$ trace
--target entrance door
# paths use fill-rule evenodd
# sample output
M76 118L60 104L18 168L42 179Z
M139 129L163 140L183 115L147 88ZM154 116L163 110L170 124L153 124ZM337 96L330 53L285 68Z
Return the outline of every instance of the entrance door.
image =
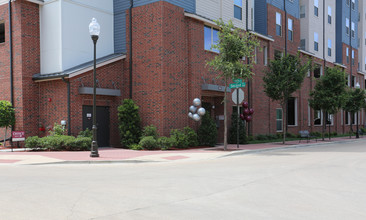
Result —
M96 108L96 112L97 134L97 139L98 147L108 147L109 145L110 131L109 124L110 120L109 107L103 106L97 106ZM88 129L92 130L93 119L92 121L93 106L83 106L83 129L84 131L87 127Z

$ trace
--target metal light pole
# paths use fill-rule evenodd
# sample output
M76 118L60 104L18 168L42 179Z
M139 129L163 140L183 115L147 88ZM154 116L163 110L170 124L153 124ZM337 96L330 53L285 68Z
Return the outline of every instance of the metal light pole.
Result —
M93 117L93 124L92 128L93 136L91 147L91 152L90 157L99 157L98 151L97 136L96 114L96 44L99 37L100 30L100 26L95 18L94 17L89 25L89 32L93 41L94 47L94 60L93 81Z
M356 117L357 115L356 120L356 138L359 138L359 125L358 120L359 122L358 116L359 118L359 113L357 110ZM355 88L356 86L356 89L360 89L360 85L357 81Z

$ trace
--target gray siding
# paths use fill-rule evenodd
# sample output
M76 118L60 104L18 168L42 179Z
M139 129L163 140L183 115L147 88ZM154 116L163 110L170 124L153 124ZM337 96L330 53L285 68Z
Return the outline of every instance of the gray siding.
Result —
M115 53L121 53L126 52L126 10L128 10L130 6L130 0L114 0L114 41ZM192 13L196 13L196 0L163 0L182 8L186 11ZM160 1L161 0L134 0L134 7L138 7Z
M286 0L286 7L287 13L297 18L299 18L299 0L293 0L293 2ZM282 0L267 0L267 4L268 3L282 10L284 10L284 1Z
M264 34L262 35L267 35L267 5L266 0L256 0L254 5L255 13L254 12L255 17L254 22L255 22L254 26L254 30L259 33Z

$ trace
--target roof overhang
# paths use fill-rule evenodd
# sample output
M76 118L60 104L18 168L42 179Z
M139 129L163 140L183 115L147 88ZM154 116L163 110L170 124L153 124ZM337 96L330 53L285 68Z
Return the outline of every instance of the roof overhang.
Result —
M259 33L254 31L249 31L250 33L256 36L265 40L271 41L274 42L274 39L270 37Z
M26 0L28 1L36 4L43 5L44 5L44 1L42 0Z
M344 65L339 63L334 63L334 65L335 65L342 68L347 69L347 66Z
M301 49L298 49L299 52L310 56L314 56L315 54Z
M188 17L201 21L205 24L209 25L210 26L218 27L216 23L212 20L208 18L203 17L199 15L187 12L184 12L184 16Z
M93 70L94 66L94 65L93 61L89 61L89 62L78 65L62 72L46 74L42 74L38 73L33 76L33 80L36 82L49 81L53 80L57 80L65 78L72 78L89 71ZM98 68L118 61L126 58L126 54L112 54L107 56L99 58L96 61L96 67Z

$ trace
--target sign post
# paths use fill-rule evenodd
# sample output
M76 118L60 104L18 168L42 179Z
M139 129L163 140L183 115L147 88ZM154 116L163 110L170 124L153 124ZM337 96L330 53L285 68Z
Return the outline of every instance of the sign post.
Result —
M243 79L235 79L232 81L236 82L229 85L231 89L236 88L236 95L237 113L237 148L239 148L239 119L240 115L239 100L239 93L240 91L243 92L242 99L240 102L242 102L244 99L244 92L240 89L238 88L245 87L246 83L241 80ZM234 97L232 97L234 102Z
M19 148L19 141L25 141L25 132L23 131L12 131L12 142L18 142L17 145ZM13 151L13 145L12 147L12 153Z

